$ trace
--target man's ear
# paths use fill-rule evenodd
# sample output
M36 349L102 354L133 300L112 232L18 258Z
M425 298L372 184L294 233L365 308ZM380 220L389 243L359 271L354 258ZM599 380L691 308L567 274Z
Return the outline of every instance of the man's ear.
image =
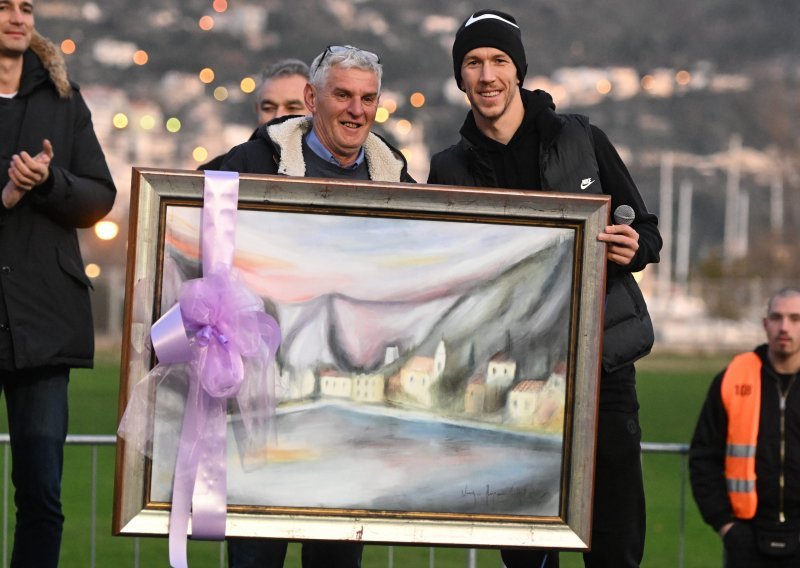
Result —
M315 111L315 105L316 93L314 87L309 83L307 83L304 88L304 100L306 108L312 113L316 112Z

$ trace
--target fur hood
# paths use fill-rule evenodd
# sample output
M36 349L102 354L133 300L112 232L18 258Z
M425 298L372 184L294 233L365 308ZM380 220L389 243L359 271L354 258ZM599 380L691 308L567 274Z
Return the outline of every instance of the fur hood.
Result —
M69 81L67 73L66 63L57 46L34 30L31 41L30 48L40 59L51 80L55 86L60 98L70 98L72 95L72 87Z
M268 138L280 149L280 161L278 165L278 173L283 175L301 177L305 176L305 164L302 147L302 136L311 129L312 121L308 116L292 118L267 126L266 131ZM364 144L364 148L370 179L374 181L391 182L401 180L402 174L405 169L405 160L402 155L376 134L370 132Z

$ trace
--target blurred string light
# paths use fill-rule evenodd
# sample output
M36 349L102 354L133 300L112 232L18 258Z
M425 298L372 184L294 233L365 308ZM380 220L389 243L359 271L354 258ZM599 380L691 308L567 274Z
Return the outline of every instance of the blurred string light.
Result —
M64 54L69 55L73 54L76 50L76 46L75 42L71 39L66 39L61 42L60 46L61 50Z
M596 90L601 94L607 94L611 92L612 86L611 82L607 79L604 78L597 81L596 86Z
M387 110L389 114L396 112L397 108L397 103L394 99L389 98L381 100L381 106Z
M201 29L205 31L210 31L214 26L214 21L213 17L209 16L204 16L199 19L198 24Z
M210 68L207 67L202 69L199 73L199 77L200 81L206 84L209 84L214 81L215 75L214 71Z
M214 89L213 96L218 101L225 101L228 97L228 89L222 86L219 86Z
M86 265L85 270L86 276L93 279L98 277L102 273L100 268L97 264L91 263Z
M148 60L149 60L149 56L147 52L143 50L137 50L133 55L133 62L137 65L143 66L143 65L147 64Z
M240 89L245 93L251 93L255 90L256 86L255 80L251 77L246 77L240 81Z
M643 89L648 90L652 89L654 86L655 80L653 76L648 74L641 78L641 85Z
M143 115L140 120L140 127L144 130L152 130L155 126L155 118L150 115Z
M414 92L409 99L411 105L416 108L421 108L425 103L425 96L420 92Z
M201 146L195 147L192 153L192 156L195 161L199 163L204 162L208 157L208 153L207 149Z
M400 135L405 135L409 134L412 128L411 122L405 119L401 119L395 124L395 128L396 132Z
M180 131L181 127L181 123L179 119L174 117L172 117L167 120L165 125L167 130L172 133L176 133Z
M407 162L411 161L412 155L412 153L410 149L406 148L402 148L400 151L402 155L403 155Z
M375 118L375 121L379 123L383 123L387 121L389 117L389 111L385 107L381 106L377 110Z
M112 221L104 220L106 221L101 221L95 224L94 230L97 237L102 240L112 240L119 234L119 228L118 224Z
M228 6L227 0L214 0L212 6L215 11L219 13L225 12L227 10Z
M125 129L128 125L128 117L123 113L117 113L112 117L112 122L115 127L119 129Z
M691 81L691 73L685 70L681 70L676 73L676 82L680 85L684 86L688 85Z

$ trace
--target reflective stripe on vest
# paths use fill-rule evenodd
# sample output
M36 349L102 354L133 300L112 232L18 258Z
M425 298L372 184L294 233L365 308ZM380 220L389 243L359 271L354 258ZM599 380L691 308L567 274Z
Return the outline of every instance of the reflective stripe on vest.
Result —
M728 417L728 424L725 466L725 475L728 493L735 517L742 519L750 519L755 516L757 505L755 460L760 414L762 361L754 352L737 355L726 369L721 386L722 401Z

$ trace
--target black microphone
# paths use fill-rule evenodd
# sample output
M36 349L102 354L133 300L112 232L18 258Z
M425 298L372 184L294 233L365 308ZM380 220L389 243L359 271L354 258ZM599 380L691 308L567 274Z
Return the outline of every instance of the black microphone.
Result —
M635 218L635 213L632 207L626 204L622 204L616 208L613 214L615 224L622 225L631 225Z

